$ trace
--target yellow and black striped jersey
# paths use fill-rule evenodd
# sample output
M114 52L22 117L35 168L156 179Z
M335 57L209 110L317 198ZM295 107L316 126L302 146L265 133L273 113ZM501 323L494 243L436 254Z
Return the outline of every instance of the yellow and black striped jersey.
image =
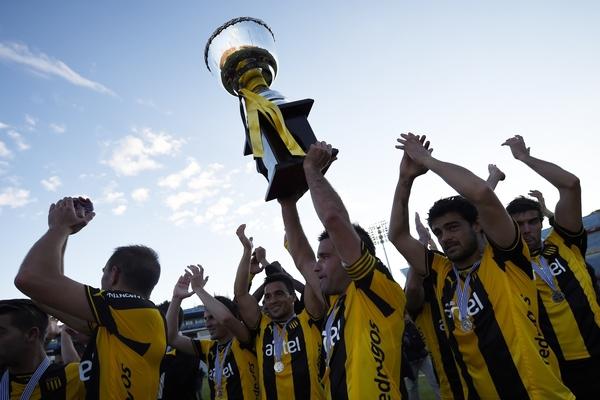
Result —
M387 268L363 246L361 258L345 269L352 280L343 295L332 297L327 320L332 321L329 335L323 330L324 347L329 339L332 345L329 362L329 367L323 379L327 398L336 400L351 399L401 399L402 382L401 377L401 351L404 326L405 295L399 284L395 282ZM326 348L323 355L327 359Z
M95 320L93 335L80 363L80 375L86 386L87 399L155 399L158 394L160 366L166 350L166 326L163 316L152 302L137 295L127 292L95 289L86 285L85 289Z
M443 399L469 399L469 393L476 393L467 372L460 369L455 360L447 334L447 330L443 314L435 297L435 293L431 281L436 282L437 275L435 271L431 271L430 275L426 279L424 284L425 296L425 300L421 309L417 314L412 316L414 318L415 324L419 330L430 353L434 368L440 387L440 397ZM468 377L465 381L463 374Z
M478 397L494 399L568 399L574 397L561 381L556 356L551 350L538 325L538 314L537 295L528 249L519 235L510 249L501 249L487 242L478 268L472 269L470 284L465 311L472 322L472 329L465 330L459 321L459 308L456 294L457 282L452 262L440 253L429 251L430 270L436 274L435 295L444 311L445 325L448 329L448 338L459 368L466 372L462 377L470 379ZM466 278L464 271L460 275L461 287Z
M536 283L540 299L540 322L543 333L556 353L560 361L568 361L600 356L600 308L598 296L594 284L595 278L589 270L585 261L585 255L587 247L587 235L583 227L580 232L572 233L559 226L551 219L553 227L549 235L544 241L542 254L533 258L533 262L540 263L540 257L544 258L552 273L555 283L566 299L559 302L552 301L552 291L542 278L536 276Z
M85 390L84 385L79 378L79 363L71 363L66 365L58 364L51 364L43 374L31 395L30 400L76 400L85 398ZM10 375L9 392L9 396L10 400L20 400L31 375Z
M199 358L207 364L208 368L208 377L211 399L215 399L232 400L236 399L243 400L254 400L259 398L259 394L258 373L256 355L254 351L234 338L229 343L221 344L214 340L193 340L194 348ZM215 365L218 355L222 363L221 397L217 396Z
M200 360L194 356L168 347L165 355L161 363L160 372L160 379L157 400L196 400L196 390L199 385L199 380L203 378L199 366Z
M272 320L268 315L263 313L255 335L255 344L260 374L260 383L261 399L272 400L314 399L318 400L324 398L323 388L320 381L324 366L321 356L321 321L311 318L305 308L301 313L297 314L285 327L285 332L283 332L283 326ZM274 333L273 329L281 329L283 340L281 363L283 363L283 369L280 373L275 371L275 352Z

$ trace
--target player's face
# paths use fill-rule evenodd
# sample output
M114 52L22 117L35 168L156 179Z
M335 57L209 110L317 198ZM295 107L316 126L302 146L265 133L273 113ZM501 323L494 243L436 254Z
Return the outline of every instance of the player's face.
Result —
M317 262L315 265L315 271L320 281L320 287L322 292L326 295L342 294L350 281L350 279L342 265L341 259L330 238L320 240L317 255Z
M228 331L226 327L221 324L219 324L211 313L205 310L204 315L206 325L212 340L220 340L228 335Z
M24 351L27 345L26 335L20 330L12 324L12 318L9 314L0 315L0 365L12 366L18 361L20 355L27 355L28 353Z
M274 320L283 320L292 316L294 311L294 306L295 296L289 293L288 289L284 283L280 281L275 281L265 285L264 294L264 304L268 311L268 315Z
M433 233L437 238L444 252L449 259L454 262L460 262L478 256L478 252L479 242L478 244L479 226L476 224L471 224L459 214L455 212L449 212L435 219L431 223L431 229Z
M110 289L113 287L116 271L116 267L112 267L107 263L102 270L101 287L101 289L106 290Z
M511 217L516 221L519 226L519 229L523 238L527 244L531 252L541 249L541 240L542 222L539 214L537 210L529 210L524 212L512 214Z

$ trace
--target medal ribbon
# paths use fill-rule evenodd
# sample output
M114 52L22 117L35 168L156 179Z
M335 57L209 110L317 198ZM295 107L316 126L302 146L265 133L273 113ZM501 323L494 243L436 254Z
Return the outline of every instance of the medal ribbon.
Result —
M283 350L283 341L287 326L292 319L296 318L296 314L293 314L285 323L280 333L278 324L274 321L272 326L273 330L274 348L274 352L275 362L280 362Z
M473 266L468 272L464 282L464 284L461 288L461 281L460 276L458 270L454 264L453 266L453 270L455 274L457 282L456 291L456 296L459 309L459 319L462 323L463 320L468 318L468 302L470 293L469 292L469 287L471 278L471 274L480 266L480 262L476 262Z
M222 381L223 365L227 356L229 351L232 344L232 340L230 340L224 350L222 359L220 355L218 343L216 348L215 367L215 386L217 391L221 389Z
M304 151L286 127L281 111L277 105L263 97L247 89L240 89L239 93L244 97L246 104L246 110L250 144L255 158L262 158L264 154L258 114L260 112L269 122L273 126L286 147L292 155L301 156L305 155Z
M532 267L537 275L549 286L554 293L558 292L560 291L555 283L553 275L546 259L540 254L539 259L539 264L532 260L531 263Z
M30 378L20 398L22 400L29 400L39 381L44 373L51 363L48 357L45 357ZM9 391L9 373L7 369L4 373L0 382L0 400L10 400Z
M333 324L338 312L342 302L345 297L345 293L344 295L339 296L332 310L327 319L325 327L326 343L325 342L326 361L326 365L328 368L332 355L334 346L331 331Z

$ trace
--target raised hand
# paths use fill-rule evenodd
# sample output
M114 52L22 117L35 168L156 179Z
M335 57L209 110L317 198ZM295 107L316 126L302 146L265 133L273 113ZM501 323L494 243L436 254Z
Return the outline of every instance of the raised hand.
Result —
M73 234L77 232L87 225L95 216L95 212L83 213L76 211L74 204L73 198L69 197L66 197L50 205L48 216L48 224L50 229L65 229L69 234Z
M190 282L193 291L195 292L203 290L208 280L208 276L204 277L204 271L203 267L199 264L195 265L189 265L187 268L188 272L191 276Z
M426 135L415 135L411 133L401 134L401 137L396 140L400 143L394 147L404 150L404 154L400 166L400 171L403 176L411 178L415 178L426 173L429 170L419 161L429 156L433 150L430 146L430 142L426 140Z
M322 142L317 142L311 145L304 159L304 168L307 168L316 170L321 171L331 163L335 159L332 154L332 146L324 141L320 141Z
M262 246L258 246L255 250L253 257L251 258L250 271L251 274L255 275L263 271L266 258L266 251Z
M182 300L194 294L194 292L189 290L190 283L192 276L187 270L185 274L180 276L174 288L173 293L173 297Z
M506 176L504 172L499 169L495 164L488 164L488 170L490 177L497 181L501 181L505 180Z
M508 146L510 149L514 158L518 160L522 160L527 157L530 153L530 148L526 146L523 137L519 135L516 135L511 138L507 139L502 145L504 146Z
M428 228L424 226L422 222L418 213L419 212L415 212L415 224L416 228L419 238L419 240L422 244L427 245L431 240L431 236Z
M236 232L236 236L237 235L241 243L245 249L249 250L253 249L252 238L248 238L245 233L246 224L242 224L237 228Z

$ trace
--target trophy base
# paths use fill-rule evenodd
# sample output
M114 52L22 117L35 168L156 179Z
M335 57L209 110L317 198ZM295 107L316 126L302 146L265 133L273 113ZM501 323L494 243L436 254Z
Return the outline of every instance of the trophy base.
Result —
M271 125L263 116L259 115L260 124L264 150L264 157L255 159L258 172L265 176L269 184L264 201L304 194L308 189L303 167L304 156L292 156ZM315 143L317 140L308 122L307 118L314 101L310 99L304 99L293 102L278 104L286 125L288 129L303 150L307 152L311 144ZM253 154L247 137L244 153L246 155ZM333 149L333 156L337 155L337 149ZM244 113L241 118L245 121Z

